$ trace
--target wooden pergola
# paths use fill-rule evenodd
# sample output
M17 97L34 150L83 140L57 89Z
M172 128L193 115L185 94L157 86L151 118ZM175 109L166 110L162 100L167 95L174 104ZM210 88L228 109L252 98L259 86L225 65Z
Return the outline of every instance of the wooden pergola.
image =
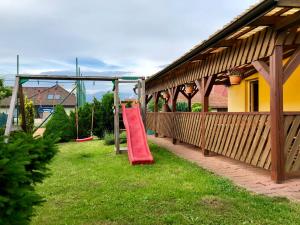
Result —
M155 113L147 113L147 126L158 133L173 138L174 143L178 140L186 142L200 147L206 156L212 153L221 154L255 166L270 170L272 179L278 183L291 176L300 175L300 154L298 149L300 142L300 137L295 136L295 123L300 117L300 112L283 112L283 86L300 63L300 0L264 0L252 8L206 40L156 74L146 80L146 103L153 97L155 104ZM270 87L270 113L208 113L209 96L214 85L230 85L227 73L232 68L244 69L244 78L258 72L264 77ZM192 97L200 90L203 109L201 113L176 113L176 105L178 94L183 93L190 103ZM158 113L158 101L163 91L170 93L172 113ZM195 87L192 94L184 94L184 90L187 83L194 83ZM283 59L290 57L289 61L283 65Z

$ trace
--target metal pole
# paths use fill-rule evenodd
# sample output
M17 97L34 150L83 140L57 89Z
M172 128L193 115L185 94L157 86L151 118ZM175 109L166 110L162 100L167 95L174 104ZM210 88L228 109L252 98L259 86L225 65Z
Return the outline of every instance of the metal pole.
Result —
M119 133L120 131L119 128L119 80L115 80L114 87L115 85L114 92L114 130L115 144L115 148L116 154L119 154L120 152Z
M18 101L18 99L16 103L17 105L17 126L19 123L19 118L18 120L19 116L19 109L18 105L19 107ZM17 55L17 77L19 74L19 55Z

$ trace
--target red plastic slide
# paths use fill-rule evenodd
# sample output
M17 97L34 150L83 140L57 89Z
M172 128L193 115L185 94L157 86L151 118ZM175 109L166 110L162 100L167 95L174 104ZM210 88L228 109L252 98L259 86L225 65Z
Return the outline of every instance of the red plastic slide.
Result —
M127 139L128 154L129 160L132 165L141 164L150 164L154 162L154 160L149 148L146 135L144 126L141 117L139 105L131 108L126 108L124 104L122 107L123 121L126 129Z

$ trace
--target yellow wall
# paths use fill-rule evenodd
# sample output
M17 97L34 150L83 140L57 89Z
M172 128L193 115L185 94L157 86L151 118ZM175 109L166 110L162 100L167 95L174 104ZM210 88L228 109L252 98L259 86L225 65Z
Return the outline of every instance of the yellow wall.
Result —
M259 111L263 112L270 110L270 91L269 86L264 79L259 73L257 73L245 79L238 85L234 85L229 87L228 92L228 112L245 112L249 111L248 106L248 82L249 80L258 78L259 82ZM283 98L284 104L284 111L300 111L300 65L296 70L290 77L284 85L284 94Z

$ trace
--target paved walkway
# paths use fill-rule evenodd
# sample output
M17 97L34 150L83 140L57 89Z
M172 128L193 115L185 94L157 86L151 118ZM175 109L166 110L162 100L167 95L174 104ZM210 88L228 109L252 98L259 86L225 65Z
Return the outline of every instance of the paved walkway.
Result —
M285 183L281 184L276 184L272 181L271 181L269 172L265 170L259 168L255 168L249 165L219 155L210 157L204 157L202 153L199 149L193 146L181 143L179 144L173 145L171 139L167 138L156 138L153 136L148 136L148 139L162 147L167 149L177 155L192 162L194 162L203 168L213 172L218 175L223 176L231 180L237 185L242 187L250 191L270 196L275 196L286 197L294 201L300 201L300 179L288 179Z

